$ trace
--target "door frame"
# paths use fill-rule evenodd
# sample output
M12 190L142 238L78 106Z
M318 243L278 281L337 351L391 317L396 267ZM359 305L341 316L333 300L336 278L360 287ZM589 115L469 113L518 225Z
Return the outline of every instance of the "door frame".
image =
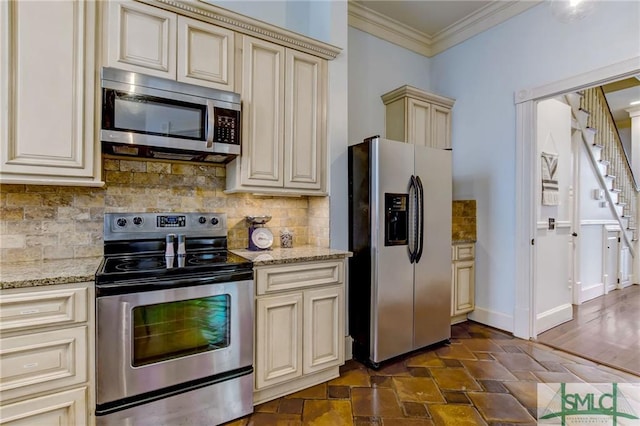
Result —
M535 196L536 192L535 171L537 146L536 139L537 102L544 99L598 85L613 80L622 79L640 73L640 55L636 57L566 79L532 89L523 89L515 92L516 116L516 219L515 230L516 244L515 248L516 260L514 324L513 331L514 336L526 339L536 338L537 334L535 328L536 305L534 284L535 278L536 256L532 244L535 240L536 232L536 223Z

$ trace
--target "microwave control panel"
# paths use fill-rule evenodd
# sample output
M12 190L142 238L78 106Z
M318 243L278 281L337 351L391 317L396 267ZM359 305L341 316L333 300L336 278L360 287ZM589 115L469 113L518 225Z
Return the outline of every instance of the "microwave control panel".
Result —
M239 111L220 108L215 108L214 140L217 142L239 145Z

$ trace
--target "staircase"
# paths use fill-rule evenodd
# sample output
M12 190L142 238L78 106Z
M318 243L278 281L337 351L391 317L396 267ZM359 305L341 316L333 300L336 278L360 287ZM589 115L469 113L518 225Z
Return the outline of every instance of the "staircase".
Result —
M637 239L636 226L638 190L625 153L603 92L601 87L597 87L566 95L567 103L571 106L574 119L574 128L582 132L582 138L590 153L591 160L599 171L599 178L602 187L605 191L605 197L603 202L608 204L613 214L617 217L631 255L634 256L634 243Z

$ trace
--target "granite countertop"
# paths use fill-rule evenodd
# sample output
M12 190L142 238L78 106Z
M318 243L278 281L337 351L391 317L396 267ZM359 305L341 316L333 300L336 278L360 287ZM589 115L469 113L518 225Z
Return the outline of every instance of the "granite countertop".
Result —
M95 281L95 273L103 257L93 257L91 258L84 258L53 260L49 260L30 262L26 262L4 263L0 264L0 289L23 288L30 287L72 283L91 282Z
M252 261L255 266L282 264L311 261L327 260L334 259L340 259L352 256L351 252L342 250L310 246L301 246L290 248L274 248L270 250L262 251L250 251L246 249L236 249L230 251L236 254Z
M7 263L0 264L0 289L21 288L83 282L93 282L95 278L95 273L103 257L94 257L92 258L85 258ZM257 266L323 260L338 259L351 256L352 252L340 250L310 246L301 246L287 249L277 248L266 251L251 251L244 249L230 250L234 253L250 260Z

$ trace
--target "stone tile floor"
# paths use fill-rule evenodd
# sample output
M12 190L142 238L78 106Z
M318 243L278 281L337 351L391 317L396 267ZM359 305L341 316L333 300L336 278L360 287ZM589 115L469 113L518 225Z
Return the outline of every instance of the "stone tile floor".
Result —
M425 349L396 359L376 371L350 359L342 366L339 378L257 406L253 414L231 422L226 426L293 425L333 426L342 425L366 426L479 425L536 425L536 383L581 382L599 383L624 382L640 382L640 378L540 344L515 338L508 334L473 322L467 322L452 326L451 344Z

